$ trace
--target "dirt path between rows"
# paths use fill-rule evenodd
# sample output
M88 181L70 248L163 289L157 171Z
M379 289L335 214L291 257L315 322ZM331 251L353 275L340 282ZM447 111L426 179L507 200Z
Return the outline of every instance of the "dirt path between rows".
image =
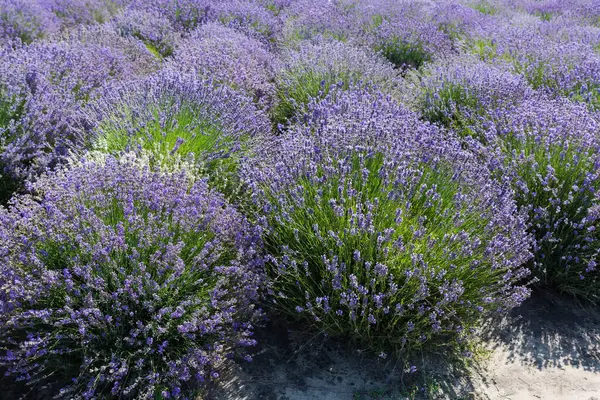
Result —
M320 336L310 338L280 327L270 326L266 337L260 338L263 343L253 363L241 366L231 366L223 381L210 397L214 400L299 400L312 399L337 400L406 399L410 398L500 400L600 400L600 309L582 306L547 294L541 294L529 299L524 305L501 319L488 322L482 330L482 353L468 370L449 370L433 365L421 389L409 393L401 388L407 383L399 380L399 366L390 361L374 360L366 355L351 351Z

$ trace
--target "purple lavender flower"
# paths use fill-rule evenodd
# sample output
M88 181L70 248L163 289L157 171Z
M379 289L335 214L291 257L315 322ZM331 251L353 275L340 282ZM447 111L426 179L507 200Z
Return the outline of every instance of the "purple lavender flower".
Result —
M400 79L399 74L388 61L364 48L337 41L326 40L315 43L306 42L301 45L298 50L289 50L282 57L282 67L277 77L277 101L272 111L273 120L277 123L285 123L302 114L304 108L311 98L324 97L332 85L341 85L347 88L353 85L364 85L371 84L378 85L383 91L393 91L398 85Z
M59 19L43 6L43 3L35 0L2 0L0 3L0 39L5 40L14 39L18 39L23 43L31 43L33 40L44 37L57 31L59 27Z
M55 44L37 42L5 52L0 63L0 162L3 166L2 174L6 174L18 179L22 179L33 176L48 167L52 167L67 155L70 149L77 147L81 139L78 132L86 132L87 128L83 122L80 109L95 95L97 90L111 81L131 77L134 69L121 51L96 45L76 42Z
M459 346L461 334L454 329L457 315L460 322L469 325L477 322L483 314L498 312L519 305L523 298L512 295L529 291L518 283L530 272L521 266L530 258L531 239L526 232L524 216L518 212L509 185L495 181L476 158L452 135L420 120L418 115L400 106L388 95L363 89L346 91L335 88L325 99L312 101L304 115L281 136L258 147L256 156L245 165L242 174L253 189L257 209L266 210L264 220L267 248L272 254L267 270L273 284L272 293L284 312L303 315L319 330L354 338L369 347L388 352L402 349L403 345L422 346L425 341L443 340L446 345ZM324 298L328 299L329 307L316 307Z
M273 99L275 91L274 81L277 68L276 55L272 54L266 47L256 40L248 37L232 29L216 23L208 23L191 33L180 45L180 50L176 52L172 60L168 63L167 68L211 78L216 82L241 90L253 97L255 101L263 106L269 106Z
M130 153L119 159L108 157L104 160L82 161L39 180L32 189L34 194L15 198L9 209L0 208L0 227L2 269L0 305L1 341L5 349L0 356L0 364L11 376L24 377L32 384L55 384L59 389L58 398L78 398L83 391L86 398L102 397L110 392L114 397L151 398L160 390L166 390L175 397L218 375L217 369L226 350L237 348L237 342L251 336L252 322L258 314L252 305L258 294L261 262L256 255L260 244L257 232L217 194L210 191L204 181L192 182L184 172L169 174L156 172Z

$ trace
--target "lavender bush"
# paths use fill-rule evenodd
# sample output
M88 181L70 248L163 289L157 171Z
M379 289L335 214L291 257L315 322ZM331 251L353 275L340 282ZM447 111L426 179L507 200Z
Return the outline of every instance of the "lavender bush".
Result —
M320 40L325 39L346 42L353 32L357 32L357 25L353 16L349 13L345 12L338 2L324 2L317 0L297 0L292 2L280 12L283 20L283 27L280 40L286 47L293 47L305 40Z
M142 41L148 49L158 58L167 57L172 55L176 47L177 37L169 20L156 12L133 9L127 9L122 12L113 18L112 23L119 34L125 37L133 37Z
M181 44L180 48L166 67L179 71L205 77L209 77L218 83L227 85L244 92L253 97L254 101L263 107L269 107L275 95L275 77L278 66L276 55L272 53L260 42L241 33L217 23L207 23L190 34Z
M337 41L323 41L316 43L305 42L298 51L291 50L283 56L283 65L276 79L277 88L277 100L272 111L272 119L277 124L284 124L297 115L302 113L304 107L311 98L326 95L330 87L341 82L345 87L361 84L372 84L379 85L382 90L393 91L398 84L399 74L390 63L365 49Z
M211 176L211 183L222 185L224 190L234 190L237 161L236 154L248 148L254 138L267 132L270 126L267 117L253 105L251 99L225 86L217 86L210 80L199 80L194 77L170 71L165 71L141 80L132 81L109 88L90 107L88 123L92 127L91 144L92 148L113 154L128 150L145 149L164 161L163 166L168 167L172 160L193 156L202 164L201 168Z
M81 109L94 95L99 88L111 81L130 77L133 67L121 51L105 47L75 43L50 43L36 42L29 45L5 52L0 64L0 163L4 169L0 173L18 180L31 179L45 169L53 167L81 142L80 132L85 132L87 128L80 114Z
M491 120L490 131L497 136L497 143L504 166L499 173L512 179L518 206L529 215L529 229L536 239L534 250L535 257L533 270L539 278L541 284L557 289L562 292L595 302L600 300L600 275L596 266L599 259L600 249L598 218L598 191L600 187L600 161L598 157L600 146L600 122L586 111L585 106L573 104L565 100L532 99L509 111L498 111Z
M225 0L221 1L203 0L160 0L152 2L141 0L134 0L130 7L134 9L150 11L166 17L178 31L186 32L191 31L208 22L220 22L268 43L272 42L280 28L280 19L271 12L260 0Z
M266 272L271 281L270 295L276 309L309 322L319 331L353 339L363 348L378 351L411 351L417 348L456 347L471 333L471 329L484 315L505 311L521 303L530 292L518 283L530 272L520 266L529 259L529 240L523 218L517 211L510 189L490 178L471 155L461 149L460 143L433 126L421 123L416 115L400 107L389 97L364 91L336 91L320 102L312 102L303 122L290 127L288 134L271 141L267 154L259 154L245 173L255 191L255 199L263 211L256 217L266 225L265 243L270 255Z
M123 6L124 0L45 0L40 2L48 9L60 19L63 26L70 27L82 24L89 24L102 23L107 21Z
M64 43L74 47L82 46L96 48L101 48L108 52L122 53L123 60L126 64L127 73L123 75L110 76L122 80L127 80L135 77L148 75L160 69L162 65L161 60L153 51L152 46L148 46L138 38L126 35L112 24L99 24L95 25L87 25L75 27L67 31L51 36L50 39L54 41Z
M360 9L357 14L364 14L371 18L366 20L366 41L374 50L379 52L397 67L403 69L420 67L426 62L436 59L446 57L452 53L452 43L450 37L433 23L427 11L420 3L405 3L399 2L395 5L391 2L376 3L372 6L366 3L360 5L368 9L364 10Z
M260 312L252 306L260 283L257 232L217 194L209 190L204 180L191 183L184 172L164 174L153 171L139 159L129 155L119 159L108 157L103 161L86 161L38 181L31 195L16 198L8 209L0 208L0 254L2 269L0 281L0 364L9 374L35 388L49 388L61 399L127 398L138 399L190 398L196 388L218 377L220 365L239 350L255 344L252 334L253 322Z
M282 28L282 20L276 16L259 0L225 0L227 1L218 2L213 5L216 15L216 20L225 25L235 29L266 44L273 44L276 40Z
M210 0L159 0L151 2L143 0L133 0L130 7L133 9L148 11L161 15L167 18L178 31L186 31L195 29L201 24L215 18L211 6L213 2Z
M34 40L43 37L56 31L59 27L59 23L57 17L36 0L2 0L0 3L0 39L5 40L14 39L18 39L23 43L30 43Z
M506 109L525 100L533 95L533 91L525 79L506 70L466 58L433 64L420 73L414 74L407 79L406 101L421 112L425 119L456 130L460 135L472 135L476 136L475 132L479 133L479 138L487 142L487 129L473 130L474 126L485 124L489 111L500 109Z
M565 96L575 100L584 102L593 108L598 108L599 100L598 88L600 87L600 57L595 52L592 44L579 41L566 40L558 36L550 36L543 34L543 28L538 26L514 26L490 32L494 37L484 37L474 40L472 46L475 53L488 62L508 64L514 73L524 76L530 84L534 88L554 96Z

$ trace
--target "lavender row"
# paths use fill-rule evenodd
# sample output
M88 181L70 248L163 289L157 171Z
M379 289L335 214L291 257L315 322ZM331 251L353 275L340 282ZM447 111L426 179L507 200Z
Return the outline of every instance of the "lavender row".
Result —
M600 118L600 9L593 1L473 0L450 1L250 0L68 0L0 0L0 300L0 369L29 395L50 392L58 398L192 398L208 388L233 361L251 361L255 330L268 318L300 319L308 329L342 339L383 358L398 356L411 372L414 352L442 348L466 354L480 321L518 306L542 285L593 303L600 300L598 223L600 219Z

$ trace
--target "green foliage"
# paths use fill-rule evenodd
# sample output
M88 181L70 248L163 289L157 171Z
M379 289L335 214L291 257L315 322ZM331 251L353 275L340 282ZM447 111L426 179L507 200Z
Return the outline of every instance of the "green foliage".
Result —
M157 59L162 60L163 58L163 56L159 51L155 45L149 42L146 42L144 43L146 47ZM171 51L169 55L172 54L172 51Z
M480 0L475 4L471 5L472 8L484 14L489 15L494 15L498 13L498 9L488 2L488 1L484 0Z
M486 112L481 105L478 98L463 85L457 83L445 82L441 89L434 92L430 91L426 92L422 106L423 114L424 118L433 123L437 123L448 128L454 129L460 136L473 136L485 142L484 136L476 134L472 127L477 121L473 118Z
M440 23L437 28L442 32L446 34L452 41L457 41L461 39L465 36L466 32L464 32L456 23L450 22L445 23Z
M546 11L542 12L539 12L535 14L540 17L541 20L545 21L549 21L553 18L553 14L551 12Z
M302 205L269 215L271 230L264 241L271 254L279 254L289 265L269 265L267 273L273 283L272 291L277 294L277 308L291 317L298 315L298 307L325 296L333 309L311 308L318 328L330 334L347 338L372 351L397 352L411 352L421 347L426 336L428 350L455 348L461 345L455 340L459 333L443 323L439 331L432 329L431 314L417 312L421 300L433 307L444 303L443 282L459 282L462 287L460 301L446 304L442 308L467 332L481 317L475 306L481 307L479 311L495 310L497 306L484 302L482 293L501 289L505 270L491 267L492 260L483 256L485 245L467 253L461 250L463 245L457 237L486 244L495 234L488 219L474 203L457 203L456 196L464 190L454 177L452 170L443 165L432 166L417 164L405 168L417 172L404 195L397 194L393 179L388 179L383 155L355 154L337 168L348 172L326 173L321 166L312 177L300 177L294 191L303 195ZM344 297L356 288L355 280L374 294L385 294L385 303L406 309L403 314L371 305L368 312L357 313L353 320L344 304ZM268 193L271 204L295 204L295 193ZM355 226L362 213L368 214L371 225L368 229ZM387 266L388 272L384 278L372 271L378 264ZM360 304L371 303L371 294L357 299ZM334 266L342 266L339 279L334 271ZM336 212L332 204L340 205L344 211ZM423 188L435 188L435 196ZM416 263L425 269L415 273ZM370 313L375 317L376 325L369 318ZM340 307L344 314L335 313Z
M98 146L110 153L114 154L139 145L142 149L165 155L176 153L185 156L190 153L200 155L214 149L221 131L219 126L214 121L198 119L192 103L180 108L178 112L172 115L166 120L161 120L163 105L157 104L153 110L149 110L154 117L139 129L132 133L123 130L121 125L115 122L113 118L105 118L97 129L101 134L98 140ZM130 110L123 110L124 115L131 117Z
M511 172L518 206L529 213L530 229L537 242L534 262L536 267L531 269L539 279L541 284L582 299L596 301L600 300L600 280L597 273L585 272L589 262L598 257L599 236L595 232L595 222L589 215L590 210L597 202L594 193L600 189L600 182L595 151L585 147L575 141L562 141L557 138L546 144L533 136L523 136L510 133L500 137L500 145L505 158L505 164Z
M497 44L493 40L484 38L476 38L471 43L471 50L477 57L483 61L490 61L498 55L497 50Z
M398 68L419 68L426 62L431 61L431 55L425 50L421 44L417 43L412 43L397 37L396 37L376 47L375 50L381 52L383 56Z
M12 142L14 133L7 129L11 121L19 119L24 111L25 101L23 101L16 105L14 99L7 99L2 93L2 89L0 86L0 150ZM0 205L5 205L12 196L14 194L20 189L21 183L14 179L5 169L5 165L0 162Z
M384 20L383 16L380 14L374 14L372 18L372 23L371 27L374 28L381 26Z
M18 181L14 179L9 175L4 172L4 166L0 162L0 205L6 206L8 202L12 197L16 193L21 189L21 185Z
M295 70L286 71L280 78L277 87L276 96L277 100L271 111L271 118L276 128L279 124L284 125L290 122L295 116L299 115L311 98L317 98L326 96L332 86L341 84L342 89L348 89L351 84L358 81L358 77L348 70L340 70L320 71L302 67Z

